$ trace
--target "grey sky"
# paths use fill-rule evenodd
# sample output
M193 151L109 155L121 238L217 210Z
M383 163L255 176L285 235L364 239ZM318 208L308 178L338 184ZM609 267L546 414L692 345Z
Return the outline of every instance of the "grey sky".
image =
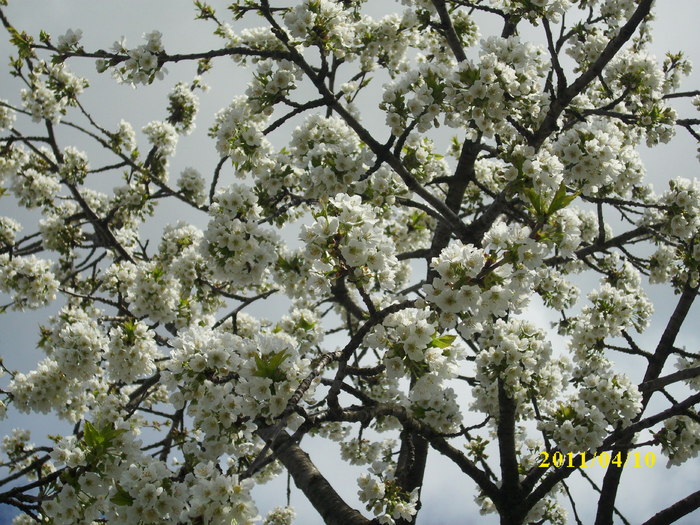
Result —
M84 30L83 43L86 49L108 48L123 35L129 45L139 45L142 33L157 29L162 32L165 49L170 53L201 51L220 46L221 42L210 34L211 24L193 21L194 12L188 0L11 0L6 13L16 27L37 36L40 29L47 30L55 39L69 28ZM149 121L164 119L167 103L164 95L179 80L189 80L194 73L195 63L168 65L169 73L164 80L136 90L116 83L109 75L97 75L92 62L79 58L68 63L72 70L87 77L92 84L82 99L97 121L113 129L121 118L131 122L137 131ZM221 59L204 79L212 90L201 97L197 129L191 136L181 138L177 154L170 164L171 181L184 167L193 166L203 173L211 173L218 160L213 143L205 134L216 111L227 105L230 98L245 89L245 79L230 60ZM419 522L427 525L483 523L497 523L496 517L480 517L473 502L474 484L449 462L431 452ZM624 476L619 506L632 523L639 523L664 506L693 491L700 476L700 466L665 472L664 461L657 453L657 465L652 468L629 469ZM657 20L655 24L655 48L659 59L665 51L684 50L700 69L700 50L697 23L700 18L700 3L696 0L657 0ZM34 347L38 338L37 324L47 318L48 310L32 313L11 312L0 316L0 352L10 367L26 371L42 356ZM643 153L649 174L657 190L663 189L667 180L676 176L697 177L698 168L693 141L681 129L673 142ZM312 455L322 472L341 486L340 492L351 502L357 502L355 479L360 472L335 459L337 447L315 440ZM673 296L659 287L650 287L649 293L656 306L655 322L642 340L645 345L654 346L674 301ZM5 435L14 425L32 428L35 443L45 431L55 432L54 420L37 415L25 416L12 412L10 418L0 423L0 434ZM0 97L17 102L19 85L8 77L7 57L10 52L4 30L0 39ZM155 235L163 223L184 219L203 227L207 217L190 213L183 216L176 202L162 205L150 234ZM286 479L282 476L268 487L260 489L259 510L263 513L268 507L284 504ZM578 507L584 523L591 523L596 498L585 482L572 476L571 490L587 494ZM297 524L320 525L320 519L298 491L293 491L292 501L298 508ZM690 323L681 334L680 344L696 351L700 343L700 328ZM102 159L96 149L80 138L78 146L88 151L92 166L99 166ZM700 76L697 72L684 81L681 91L700 87ZM0 215L16 215L8 197L0 200ZM224 7L231 2L211 1L222 17L226 16ZM691 115L690 105L678 103L682 117ZM113 179L98 182L106 191L118 183ZM31 215L19 214L27 221L24 233L32 232ZM534 307L533 312L546 327L545 312ZM378 122L371 122L372 111L367 113L370 127L383 125L383 118ZM587 471L598 479L602 471L598 466ZM230 171L224 173L224 184L234 182ZM696 524L699 518L687 518L677 523ZM282 308L266 315L273 317L283 314ZM697 320L699 312L696 306L691 317ZM24 120L20 129L29 129ZM0 508L0 525L4 517Z

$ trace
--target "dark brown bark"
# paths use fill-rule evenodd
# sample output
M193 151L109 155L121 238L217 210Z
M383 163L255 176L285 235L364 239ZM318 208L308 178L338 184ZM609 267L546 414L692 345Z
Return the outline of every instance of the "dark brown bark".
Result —
M682 517L700 508L700 490L695 492L656 514L650 519L643 523L643 525L665 525L673 523Z
M647 383L659 378L664 365L673 348L675 340L697 295L698 288L687 285L682 293L674 310L660 339L653 356L648 364L643 383ZM613 519L614 506L622 474L624 468L610 464L605 474L598 503L595 525L612 525ZM635 420L639 421L654 391L654 390L645 390L642 394L642 410ZM632 443L635 435L631 434L619 443L624 447Z
M501 476L502 481L500 490L501 498L497 505L502 525L519 525L522 520L521 510L522 494L519 479L518 463L516 455L515 434L515 402L508 394L501 380L499 380L498 385L499 415L497 431Z
M433 5L438 13L443 34L455 57L460 62L466 60L466 55L460 41L458 36L455 31L451 18L447 10L445 0L432 0Z
M449 180L447 194L445 200L446 206L455 213L459 213L464 197L465 192L470 182L475 179L475 171L474 167L479 149L479 144L466 140L463 144L458 164L453 175ZM454 230L446 223L441 222L437 226L432 241L430 251L431 256L438 256L441 250L447 246Z
M294 442L285 430L276 435L275 427L266 427L258 430L259 435L268 442L272 442L271 448L290 474L296 485L305 495L324 520L327 525L370 525L372 522L346 503L334 489L313 463L308 455Z
M415 431L406 430L402 432L401 441L401 445L396 473L396 478L399 485L404 491L409 492L422 486L427 459L428 449L428 440ZM396 525L410 525L416 522L417 512L410 521L401 519L396 521ZM420 501L417 507L418 511L420 507Z

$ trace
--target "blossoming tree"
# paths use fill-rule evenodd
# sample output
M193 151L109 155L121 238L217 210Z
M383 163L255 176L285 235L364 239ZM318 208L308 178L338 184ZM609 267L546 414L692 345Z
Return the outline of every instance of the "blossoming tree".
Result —
M219 7L196 1L195 13L220 39L221 47L179 55L166 50L156 30L136 46L119 41L109 51L84 48L79 29L58 36L25 34L0 7L0 18L15 47L11 73L25 85L16 102L0 101L0 196L42 217L34 224L0 216L0 286L7 310L37 309L53 303L58 312L39 328L45 358L26 374L3 367L0 414L53 412L74 428L38 447L23 430L4 437L0 501L23 511L14 523L251 523L260 519L250 489L286 471L327 524L414 524L419 513L428 457L443 456L461 471L483 513L497 513L502 525L566 522L565 504L581 524L569 480L583 476L595 486L596 525L611 524L619 512L617 497L626 472L662 453L672 468L686 468L700 448L699 355L676 344L698 293L700 261L700 183L678 177L658 194L649 186L637 148L669 141L680 127L699 140L697 119L680 119L669 103L700 92L677 92L681 76L691 68L680 52L658 62L649 53L652 0L405 0L386 16L370 17L364 0L242 1ZM136 132L128 121L111 128L95 120L81 98L89 83L70 71L73 63L93 59L98 72L134 86L168 82L166 65L191 62L198 76L172 86L161 117ZM226 102L209 129L217 169L204 174L201 165L169 173L179 137L192 131L208 70L227 60L253 73L245 93ZM311 439L337 440L342 459L363 471L352 488L366 508L356 509L305 451ZM204 217L205 229L175 220L151 240L139 230L162 200L176 200L185 215ZM659 321L657 342L640 338L652 319L646 284L663 283L674 291L675 302ZM700 507L700 491L669 503L646 523L669 523ZM272 319L256 318L250 309L288 297L289 312ZM293 509L279 506L263 517L266 524L291 524ZM526 314L536 305L559 318L553 327ZM605 468L602 480L592 480L585 469L591 461ZM614 362L622 354L638 367L625 370ZM477 21L498 30L492 35L478 32ZM101 154L88 159L85 143ZM240 29L256 17L261 27Z

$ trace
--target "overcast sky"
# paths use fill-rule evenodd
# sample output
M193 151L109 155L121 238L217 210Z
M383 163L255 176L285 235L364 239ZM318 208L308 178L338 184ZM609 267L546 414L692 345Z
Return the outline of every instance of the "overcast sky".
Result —
M188 0L11 0L6 13L16 27L36 36L41 28L56 38L70 28L83 30L85 49L109 48L115 40L125 35L129 46L140 45L142 33L157 29L162 32L165 49L170 53L201 51L220 46L220 40L210 35L211 25L193 21L193 10ZM164 119L167 105L165 94L179 80L190 80L197 64L168 65L169 73L164 80L137 90L118 84L107 75L97 75L90 61L78 59L68 63L72 70L88 77L92 86L81 99L98 122L113 129L122 118L131 122L137 131L150 120ZM202 97L196 133L180 139L178 153L171 163L171 180L186 166L193 166L203 173L211 173L218 159L212 141L205 135L215 112L226 105L232 96L244 92L246 78L230 60L221 59L205 78L212 90ZM497 518L480 517L473 502L474 484L449 462L431 453L422 497L424 506L418 521L427 525L485 523L497 523ZM632 523L639 523L667 504L686 495L697 487L700 471L698 467L673 471L672 479L664 469L665 461L659 457L656 467L631 469L623 477L619 506ZM657 20L655 24L655 48L657 56L662 57L665 51L684 50L700 69L700 54L697 23L700 18L700 2L696 0L657 0ZM0 351L9 367L27 372L43 355L34 348L38 338L37 326L52 312L47 309L34 313L11 312L0 316ZM656 189L662 189L668 179L677 176L696 177L698 164L695 158L695 146L681 129L676 141L643 154ZM335 446L316 440L313 445L312 456L323 473L338 485L346 485L340 492L352 503L357 502L355 479L360 472L334 460L338 453ZM647 347L654 347L674 298L660 287L651 287L649 293L656 306L655 322L643 339ZM12 412L10 418L0 423L0 435L15 426L30 427L36 443L46 431L56 432L55 421L41 416L23 416ZM11 53L4 32L0 42L0 98L18 101L18 83L8 79L7 56ZM284 504L286 480L282 477L259 492L259 510L263 513L269 507ZM585 524L592 522L595 498L585 482L572 475L570 485L573 492L586 492L578 508ZM296 490L291 502L298 506L298 524L314 525L322 522ZM33 232L32 215L17 212L7 197L0 200L0 215L14 215L27 221L24 233ZM679 343L695 351L700 343L700 329L689 324L681 334ZM173 222L184 217L176 205L162 205L157 218L160 223ZM700 88L700 75L696 73L684 82L684 89ZM100 156L81 141L77 146L90 152L91 166L99 165ZM203 228L206 216L189 214L185 218ZM533 312L546 327L548 314L534 307ZM223 18L228 2L212 2ZM371 126L382 127L383 119L372 123L373 110L364 119ZM690 105L678 103L682 116L690 116ZM598 479L603 469L591 468L589 473ZM107 190L117 183L106 180L100 183ZM395 4L374 1L384 9ZM697 518L686 518L682 523L697 523ZM637 369L628 371L635 381ZM29 130L24 119L19 128ZM267 313L271 318L284 312L277 312ZM699 312L696 307L692 313L696 320ZM5 521L0 507L0 525ZM488 36L487 28L482 28L482 36Z

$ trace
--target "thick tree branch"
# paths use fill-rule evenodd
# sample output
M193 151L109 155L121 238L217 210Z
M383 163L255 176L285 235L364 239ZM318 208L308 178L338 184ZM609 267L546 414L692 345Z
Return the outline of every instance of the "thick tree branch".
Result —
M657 391L668 385L684 380L695 378L700 376L700 366L686 369L661 377L641 383L638 388L643 392L649 391L650 392Z
M676 521L686 515L700 508L700 490L698 490L656 514L651 518L643 523L642 525L667 525Z
M308 455L294 442L286 431L276 433L274 426L258 429L258 434L265 440L271 443L271 447L277 458L285 467L291 475L296 485L305 495L324 520L327 525L370 525L372 521L362 516L359 512L348 505L340 496L316 467Z
M445 38L456 59L460 62L466 60L466 55L461 43L452 23L451 17L447 10L445 0L432 0L432 3L438 13Z
M501 501L497 505L503 524L516 525L521 518L517 515L521 501L521 489L519 479L518 461L516 455L515 432L515 401L507 394L503 381L498 379L498 393L499 413L497 427L497 431L501 476Z

